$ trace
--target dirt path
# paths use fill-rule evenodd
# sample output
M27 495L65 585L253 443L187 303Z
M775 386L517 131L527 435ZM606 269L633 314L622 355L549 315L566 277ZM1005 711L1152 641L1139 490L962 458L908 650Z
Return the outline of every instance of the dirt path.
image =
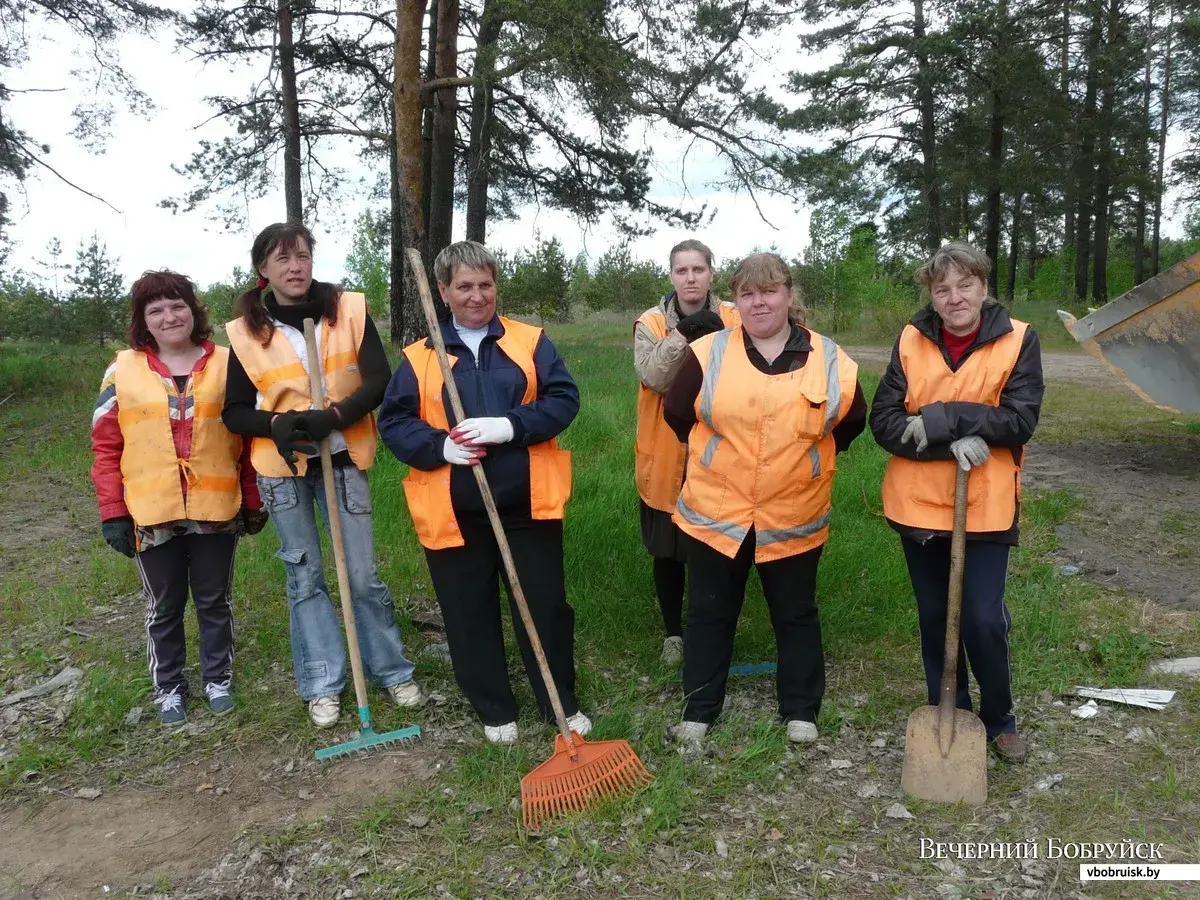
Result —
M1110 387L1128 390L1121 382L1103 363L1084 353L1056 352L1043 351L1042 355L1044 376L1048 379L1061 380L1083 385L1102 387ZM845 347L847 353L862 366L881 373L890 359L891 347Z
M108 887L114 891L161 879L175 884L189 880L224 854L242 833L250 829L259 842L265 835L318 820L361 811L376 797L406 781L431 778L440 767L438 747L417 741L396 750L378 750L362 758L321 765L299 747L261 744L173 762L158 773L138 773L139 782L128 782L90 801L51 790L44 802L5 803L0 809L0 898L47 898L97 896Z

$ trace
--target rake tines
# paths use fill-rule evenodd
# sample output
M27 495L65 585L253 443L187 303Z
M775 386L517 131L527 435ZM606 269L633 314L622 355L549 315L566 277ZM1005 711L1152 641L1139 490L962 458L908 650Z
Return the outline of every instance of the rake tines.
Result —
M321 761L350 755L361 756L366 752L381 747L390 747L403 741L408 741L420 736L421 731L418 725L383 733L376 733L369 722L363 726L356 739L316 751L316 758Z
M627 741L617 740L588 743L573 733L576 757L572 758L570 747L561 735L556 736L555 752L551 758L537 767L522 780L521 789L524 826L533 831L550 819L582 811L599 798L633 792L651 781L652 777Z

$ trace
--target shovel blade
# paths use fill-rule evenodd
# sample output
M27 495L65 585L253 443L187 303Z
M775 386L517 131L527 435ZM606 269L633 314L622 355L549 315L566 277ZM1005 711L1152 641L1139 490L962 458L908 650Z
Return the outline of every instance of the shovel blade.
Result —
M986 732L982 722L971 712L957 709L943 716L938 707L926 706L912 713L908 721L904 762L901 786L908 795L931 802L982 805L987 798Z

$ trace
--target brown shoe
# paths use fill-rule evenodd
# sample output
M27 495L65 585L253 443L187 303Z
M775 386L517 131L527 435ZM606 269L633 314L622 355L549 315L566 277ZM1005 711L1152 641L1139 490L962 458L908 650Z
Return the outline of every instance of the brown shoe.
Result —
M999 757L1009 762L1016 763L1022 763L1026 761L1028 754L1028 750L1025 740L1015 732L1007 732L1001 734L994 740L993 744Z

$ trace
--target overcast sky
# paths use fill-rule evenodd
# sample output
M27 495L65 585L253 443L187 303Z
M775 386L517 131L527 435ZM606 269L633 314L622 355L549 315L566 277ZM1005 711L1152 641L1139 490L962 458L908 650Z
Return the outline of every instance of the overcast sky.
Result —
M119 110L103 154L88 153L69 135L74 123L69 113L92 87L66 74L83 59L72 60L75 44L56 36L34 46L29 63L11 74L10 88L63 88L59 93L15 94L6 106L6 115L35 139L52 147L46 160L71 181L104 197L119 213L65 185L48 172L34 170L22 190L11 190L10 267L37 270L46 258L46 244L55 236L62 241L64 262L72 262L79 243L97 233L130 281L147 268L170 267L205 285L226 278L236 264L247 268L252 235L264 226L285 217L282 191L249 206L249 228L231 232L201 211L179 216L157 206L162 199L183 195L189 183L170 167L186 163L199 139L219 140L225 132L219 121L197 128L212 113L202 97L219 92L242 95L262 66L232 75L217 67L204 68L176 48L173 36L123 38L118 47L122 62L158 107L148 120ZM685 198L694 209L707 202L708 223L693 235L667 226L633 243L635 254L665 263L670 246L685 237L696 236L709 243L720 260L737 258L756 248L775 245L788 257L800 254L807 243L808 212L780 199L762 199L765 223L748 197L713 191L709 184L722 167L702 149L692 149L684 161L684 145L672 146L651 130L640 130L630 135L635 145L654 145L657 162L652 192L655 200L670 204ZM488 244L513 251L533 243L535 235L559 237L569 257L583 249L595 260L618 238L608 222L585 230L558 210L528 208L518 221L489 223ZM355 216L368 205L365 186L376 177L357 162L354 143L347 138L339 162L365 182L360 195L351 190L344 202L344 225L325 220L316 224L318 278L340 280ZM772 53L761 55L760 74L768 81L801 62ZM464 212L456 211L456 237L462 237ZM1171 222L1165 233L1178 234L1179 222Z

